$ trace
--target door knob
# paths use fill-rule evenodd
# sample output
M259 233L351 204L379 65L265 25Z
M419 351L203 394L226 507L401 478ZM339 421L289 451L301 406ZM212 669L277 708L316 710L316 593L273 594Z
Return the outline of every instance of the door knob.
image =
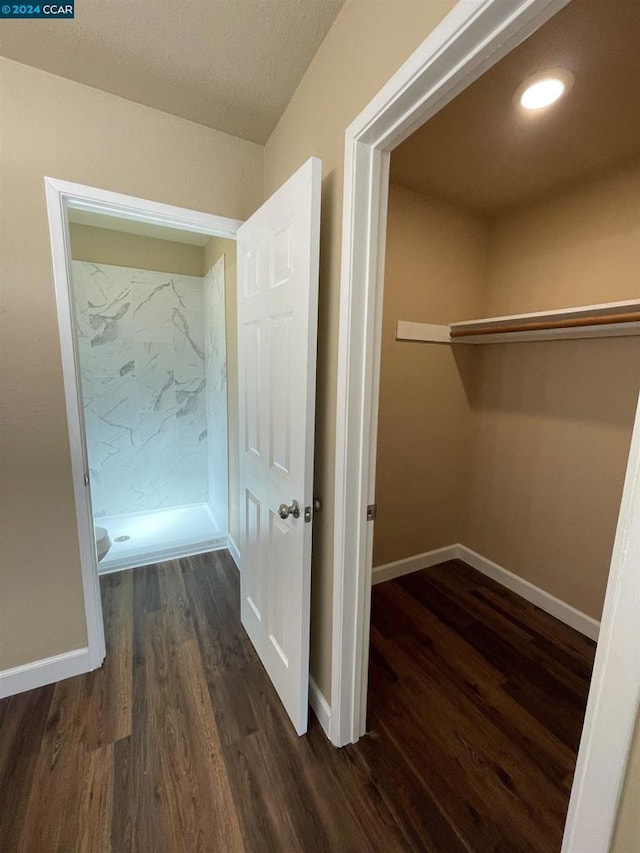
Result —
M297 501L293 500L289 506L283 503L278 508L278 514L281 519L287 519L291 514L294 518L298 518L300 515L300 510Z

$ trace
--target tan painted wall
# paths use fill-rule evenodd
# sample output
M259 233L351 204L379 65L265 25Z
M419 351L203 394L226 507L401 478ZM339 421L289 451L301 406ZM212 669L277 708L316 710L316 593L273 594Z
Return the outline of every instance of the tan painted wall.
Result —
M239 449L238 369L237 338L237 264L236 241L227 239L214 237L204 246L204 265L206 271L210 270L221 256L225 256L225 280L227 367L228 434L229 462L228 474L229 480L229 532L238 546L240 541L239 518L239 473L238 469Z
M625 785L622 793L616 829L610 853L636 853L640 848L640 717L636 724L636 730L627 769Z
M268 142L265 151L265 189L268 196L312 155L323 160L323 180L320 273L316 438L316 494L323 499L324 507L314 522L312 595L311 673L326 697L330 699L333 542L337 340L341 242L344 135L346 128L392 75L455 4L449 0L347 0L314 58Z
M0 159L0 247L2 290L2 463L0 599L0 670L84 646L86 639L75 514L43 179L45 175L235 218L246 218L261 203L263 191L263 148L70 81L5 60L0 60L2 135Z
M380 565L460 541L461 512L471 460L473 425L468 395L476 362L470 349L396 341L395 334L397 320L446 324L453 317L461 319L477 317L482 310L488 229L482 219L392 184L389 199L382 340L382 356L376 480L377 517L374 536L374 565Z
M488 272L490 283L485 307L487 315L518 313L637 298L640 294L640 162L635 162L601 177L583 183L576 187L514 210L507 210L492 222Z
M463 541L475 550L595 618L600 618L640 382L640 338L484 346L478 354L479 374L471 399L476 419L473 474L469 482L468 519ZM514 211L507 211L490 224L486 316L627 299L640 296L640 167L635 165Z
M130 234L109 229L76 223L70 223L70 238L72 258L75 260L185 275L202 276L204 272L204 247L135 234Z
M600 619L640 383L640 340L629 337L596 340L485 346L478 354L479 376L471 396L475 419L473 464L468 484L467 521L461 540L476 551L591 616Z

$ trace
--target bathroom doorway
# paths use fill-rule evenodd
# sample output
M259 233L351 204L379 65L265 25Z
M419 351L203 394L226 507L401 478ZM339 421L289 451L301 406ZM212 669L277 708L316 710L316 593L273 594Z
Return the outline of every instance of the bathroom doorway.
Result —
M54 267L66 286L57 290L72 461L83 487L75 490L88 622L97 593L97 574L132 568L227 547L238 554L232 531L238 515L228 508L237 504L237 403L235 257L235 233L240 222L47 179Z
M68 212L76 341L98 565L101 574L227 547L228 525L227 303L235 304L235 242L229 239L142 223L71 207Z

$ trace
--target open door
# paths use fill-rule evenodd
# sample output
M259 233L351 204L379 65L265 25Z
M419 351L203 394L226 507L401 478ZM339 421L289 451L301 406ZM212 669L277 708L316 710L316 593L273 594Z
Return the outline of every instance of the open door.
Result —
M311 552L313 505L313 460L321 176L321 161L311 157L237 232L238 280L238 340L240 456L241 620L263 663L299 735L307 730L308 704Z

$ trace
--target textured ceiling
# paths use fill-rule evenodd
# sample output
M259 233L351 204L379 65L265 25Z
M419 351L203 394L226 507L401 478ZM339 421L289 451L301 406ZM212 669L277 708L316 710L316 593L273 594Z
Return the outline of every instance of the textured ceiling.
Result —
M481 213L494 214L503 209L602 172L640 155L640 0L575 0L457 97L391 154L391 181ZM576 75L573 89L548 110L527 114L513 104L513 95L523 80L543 70L557 67L569 69Z
M266 141L345 0L180 0L179 4L156 0L77 0L75 20L3 20L0 24L0 55L258 143Z

